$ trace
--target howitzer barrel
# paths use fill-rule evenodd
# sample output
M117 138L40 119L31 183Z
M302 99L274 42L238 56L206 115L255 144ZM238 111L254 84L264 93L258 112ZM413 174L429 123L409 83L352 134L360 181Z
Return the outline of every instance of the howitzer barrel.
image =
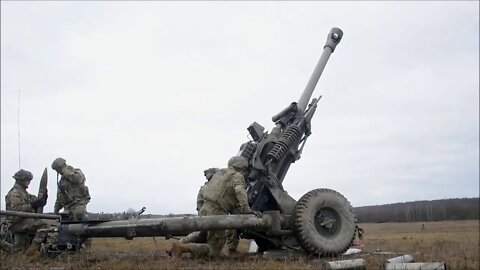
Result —
M73 234L86 237L123 237L130 238L139 237L185 235L194 231L222 230L227 229L253 229L261 231L265 231L272 227L272 218L265 214L261 219L253 215L217 215L215 216L199 216L187 217L151 219L139 219L115 221L110 221L93 224L78 223L68 224L63 224L61 229Z
M16 211L4 210L0 210L0 215L9 216L16 216L26 218L32 218L47 219L60 220L61 216L60 215L50 214L44 214L36 213L24 212Z
M307 85L298 102L298 112L303 114L310 100L314 90L330 56L334 51L336 47L341 40L343 33L341 29L337 28L332 28L329 34L328 33L327 41L324 47L324 50L307 84Z

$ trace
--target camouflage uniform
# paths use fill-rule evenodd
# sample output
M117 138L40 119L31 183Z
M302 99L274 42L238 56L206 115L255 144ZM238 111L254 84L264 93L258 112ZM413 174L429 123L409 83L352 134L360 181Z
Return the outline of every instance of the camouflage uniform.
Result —
M40 232L37 230L47 228L47 224L40 220L39 219L25 218L14 216L8 216L7 218L10 223L10 230L14 236L14 251L26 251L32 242L33 249L39 249L40 245L44 240L46 236L46 232ZM19 170L15 175L16 182L8 193L5 198L6 204L6 210L35 213L37 208L46 205L47 194L42 198L38 198L35 196L30 194L26 191L27 185L25 185L24 181L30 181L33 177L30 172L23 170Z
M199 214L201 208L203 205L205 201L205 190L208 183L208 181L204 183L205 184L201 186L197 196L197 207L196 209Z
M220 170L217 168L210 168L204 171L204 176L206 177L207 181L201 187L198 193L197 198L197 207L196 209L200 215L200 210L204 203L205 199L205 193L206 187L209 182L215 173L216 173ZM197 231L189 234L180 241L183 243L204 243L206 242L207 232L205 231Z
M239 244L239 235L238 230L228 230L226 234L226 244L228 248L229 253L235 252ZM240 212L240 208L238 205L234 210L232 214L241 214Z
M85 184L86 180L84 175L81 170L65 164L65 160L61 158L57 158L52 164L52 168L58 172L61 176L61 178L58 183L57 196L54 208L54 213L58 213L63 208L65 213L69 214L71 219L76 220L85 220L87 211L86 206L91 199L88 188Z
M215 174L205 189L205 201L200 211L200 216L217 215L225 215L234 213L237 205L240 206L239 213L251 213L245 187L245 180L242 171L247 167L247 162L244 158L238 157L233 157L229 162L229 167L221 170ZM195 256L203 256L207 255L212 257L216 257L220 255L222 249L225 244L226 230L217 230L215 231L208 231L206 244L189 244L189 251Z

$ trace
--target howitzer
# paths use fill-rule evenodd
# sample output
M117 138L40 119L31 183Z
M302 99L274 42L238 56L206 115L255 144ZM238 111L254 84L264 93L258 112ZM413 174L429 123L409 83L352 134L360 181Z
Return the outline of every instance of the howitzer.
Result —
M123 237L130 240L136 237L147 237L162 236L166 237L175 236L182 236L194 231L243 229L258 232L264 232L269 235L282 235L282 228L288 227L289 220L285 219L276 212L267 212L260 218L252 214L240 215L196 216L170 217L162 218L148 218L142 219L138 215L126 220L84 220L80 221L70 220L68 215L43 214L13 211L7 211L1 210L0 215L21 217L26 218L48 219L59 220L59 224L53 229L42 229L46 231L56 233L54 237L43 245L43 251L45 255L52 254L56 254L66 251L77 251L88 238Z
M123 237L128 238L154 236L180 236L195 231L234 229L244 230L243 237L255 240L261 251L272 249L285 249L304 250L307 254L317 256L333 256L343 253L353 243L356 228L353 208L345 197L331 189L316 189L309 192L296 201L283 189L282 183L291 164L299 160L307 139L311 134L311 121L321 96L310 101L316 85L329 58L342 38L343 33L339 28L333 28L328 35L324 50L298 102L293 102L278 114L272 117L275 126L270 133L264 132L265 128L254 121L247 129L253 139L241 145L239 154L248 160L249 165L246 177L248 185L247 192L250 206L253 210L263 212L264 216L260 218L253 215L230 215L150 219L141 219L138 215L128 220L101 220L71 221L62 217L57 230L58 238L50 250L56 251L71 250L78 250L83 242L89 237ZM11 215L16 214L3 212L2 214ZM48 218L44 215L36 218Z
M290 215L294 234L276 239L252 236L262 250L283 247L274 243L284 243L288 242L290 246L301 246L308 254L325 255L334 255L342 253L352 244L355 234L355 225L353 209L348 201L338 192L328 189L316 189L305 194L298 202L289 195L283 188L282 183L291 164L300 159L303 148L308 138L311 134L311 120L316 110L318 101L322 97L315 98L309 103L316 85L330 56L334 51L344 33L338 28L333 28L328 35L324 50L298 102L293 102L286 108L271 118L275 125L270 134L264 131L264 127L254 121L247 129L253 139L241 145L239 154L246 158L249 162L249 171L247 175L249 203L254 211L278 211L283 215Z
M14 216L26 218L31 218L46 219L59 220L61 219L61 215L51 214L36 213L26 212L15 211L5 210L1 210L0 213L1 215L10 216Z

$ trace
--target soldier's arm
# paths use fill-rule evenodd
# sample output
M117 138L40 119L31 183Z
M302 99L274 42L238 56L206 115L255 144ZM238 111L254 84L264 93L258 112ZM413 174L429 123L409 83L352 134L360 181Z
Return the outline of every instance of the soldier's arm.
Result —
M63 207L62 201L61 200L61 196L62 196L60 188L57 188L57 195L54 207L54 213L57 214L58 214L58 213Z
M11 210L15 211L28 212L34 212L34 210L31 205L30 203L25 203L25 201L22 195L16 192L10 194L8 199L10 202L10 204Z
M36 201L37 200L37 196L29 194L28 194L30 202Z
M199 211L203 205L203 204L205 200L204 191L204 186L202 186L199 191L197 197L197 209L195 210Z
M243 213L247 213L251 212L251 210L249 206L248 199L246 191L246 186L244 178L241 174L237 173L232 176L233 178L233 184L236 196L238 200L240 207L240 211Z

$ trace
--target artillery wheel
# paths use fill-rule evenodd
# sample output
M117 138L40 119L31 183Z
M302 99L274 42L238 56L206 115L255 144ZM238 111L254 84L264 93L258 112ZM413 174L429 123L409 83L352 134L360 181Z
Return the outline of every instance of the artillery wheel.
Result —
M301 246L308 254L316 256L334 256L339 255L346 251L352 245L355 235L355 225L353 208L346 198L336 191L329 189L315 189L302 196L295 206L294 215L294 226L297 238Z

